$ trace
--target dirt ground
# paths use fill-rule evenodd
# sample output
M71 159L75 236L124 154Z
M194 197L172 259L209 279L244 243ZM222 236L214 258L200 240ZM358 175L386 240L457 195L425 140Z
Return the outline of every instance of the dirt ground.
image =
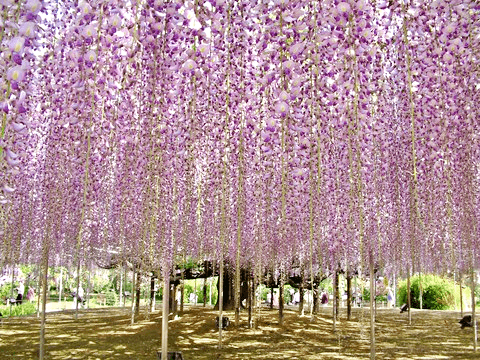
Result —
M247 329L247 312L242 312L239 329L232 325L224 331L223 346L218 349L218 332L215 328L216 313L210 308L196 307L186 307L182 316L169 321L169 351L182 351L184 360L240 359L370 359L370 342L369 309L354 308L352 321L346 321L345 309L341 309L340 318L337 323L337 331L333 332L331 308L323 308L313 321L309 316L300 316L296 310L286 310L284 326L278 326L278 311L262 308L259 313L257 328ZM131 316L128 308L82 309L76 321L71 310L47 314L46 337L46 359L157 359L156 352L161 349L161 311L151 314L148 320L143 308L136 324L130 326ZM461 313L450 311L412 310L412 325L408 325L407 314L400 314L398 309L378 309L377 313L376 334L376 359L480 359L480 351L473 352L473 328L460 329L458 322ZM0 326L0 359L38 359L40 319L34 316L3 319ZM225 316L234 319L233 312L226 312Z

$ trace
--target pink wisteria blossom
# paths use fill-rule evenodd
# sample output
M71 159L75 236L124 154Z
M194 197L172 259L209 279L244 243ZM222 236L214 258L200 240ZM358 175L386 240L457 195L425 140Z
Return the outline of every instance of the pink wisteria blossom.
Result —
M331 1L178 1L111 2L101 1L55 2L2 0L2 41L0 89L1 125L0 151L1 193L0 230L7 235L22 227L20 240L0 235L0 258L8 263L10 254L30 244L28 256L19 251L18 263L39 262L46 255L52 263L71 265L74 258L85 264L96 259L87 249L112 248L128 263L150 261L145 267L171 269L178 256L236 262L238 249L242 265L250 268L294 264L327 275L338 269L364 269L367 262L377 263L387 277L409 268L442 273L448 265L456 274L479 266L479 245L479 106L479 7L473 0L459 2ZM55 244L56 256L43 254L45 238Z

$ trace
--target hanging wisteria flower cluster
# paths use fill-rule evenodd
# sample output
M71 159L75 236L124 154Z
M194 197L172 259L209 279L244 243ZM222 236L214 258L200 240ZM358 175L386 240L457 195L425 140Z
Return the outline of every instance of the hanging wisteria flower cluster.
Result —
M240 252L242 265L286 270L312 263L311 271L327 273L338 267L360 269L369 261L391 273L410 267L427 271L466 270L479 265L480 173L480 6L477 1L441 0L364 1L310 0L204 0L25 1L1 0L0 103L1 107L0 166L0 263L37 262L42 255L67 264L79 258L99 259L114 254L151 269L170 268L179 255L202 259L232 259Z

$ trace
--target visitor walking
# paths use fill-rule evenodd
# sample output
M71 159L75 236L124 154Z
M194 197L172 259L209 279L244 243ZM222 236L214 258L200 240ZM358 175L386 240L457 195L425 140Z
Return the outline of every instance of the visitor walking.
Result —
M328 303L328 295L326 291L324 290L323 289L321 296L321 302L323 306L326 306Z
M387 296L387 307L390 308L394 306L394 301L393 293L390 287L388 287Z
M16 302L14 302L18 305L21 305L23 301L24 292L25 288L23 282L24 281L20 281L19 286L17 289L17 295Z
M80 285L79 284L78 294L74 293L73 292L74 300L74 308L77 308L77 300L82 308L84 307L84 290L82 286Z
M30 302L33 302L35 297L35 291L33 287L29 287L28 292L27 290L26 300Z

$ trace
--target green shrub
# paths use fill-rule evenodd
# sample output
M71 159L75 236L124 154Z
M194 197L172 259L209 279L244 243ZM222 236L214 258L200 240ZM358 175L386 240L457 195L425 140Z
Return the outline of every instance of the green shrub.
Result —
M203 303L203 279L200 284L200 282L197 282L197 287L196 291L197 299L197 303L199 304ZM207 292L207 297L208 295L208 291ZM208 286L207 289L208 290Z
M12 305L11 308L11 312L12 310L11 316L18 316L34 314L36 311L36 307L34 303L26 302L25 302L20 305ZM0 306L0 312L2 313L3 317L9 316L10 312L10 305L5 305L7 306Z
M480 306L480 285L477 280L477 284L475 288L475 295L477 299L476 305L479 306Z
M331 278L328 278L321 281L319 287L320 289L324 289L328 294L333 294L333 282Z
M12 287L11 282L9 282L0 287L0 298L2 302L5 298L10 298L11 296L11 291ZM14 297L16 297L16 293L14 291Z
M206 285L207 289L207 297L206 302L209 303L210 297L210 288L211 286L212 300L212 304L216 304L217 299L218 295L217 282L215 281L211 282L208 280ZM184 303L189 303L191 293L194 293L195 289L195 280L184 280ZM197 304L203 304L203 279L197 279L196 293L197 297Z
M203 288L204 290L203 280L202 283L199 287L197 283L197 303L202 304L203 304L204 300L204 296ZM209 293L210 287L208 283L207 283L205 287L206 287L206 302L208 305L209 297ZM213 298L213 292L212 294L212 300Z
M211 285L212 303L212 304L216 304L217 303L218 293L217 285L217 281L213 281ZM210 297L210 285L207 281L207 304L208 304Z
M289 285L285 285L284 288L283 299L284 297L284 303L287 304L291 302L292 300L292 296L290 290L293 288Z
M293 299L292 296L292 291L294 293L299 290L294 288L288 284L286 284L285 283L283 296L285 305L286 304L291 303ZM271 293L271 288L261 285L260 292L260 297L262 301L266 302ZM274 290L278 297L279 290L278 287L277 289Z
M455 284L452 280L433 275L421 275L422 297L422 301L423 309L441 310L454 309L459 307L460 301L460 293L459 286ZM411 277L411 308L420 308L420 277L416 275ZM397 295L398 304L403 304L407 303L407 291L406 280L402 280L399 284ZM464 288L463 291L464 304L466 304L471 292L468 288Z
M189 301L190 294L194 292L194 287L186 282L190 280L186 280L184 284L184 303L188 303Z
M368 288L364 288L363 291L363 295L362 300L366 302L369 302L370 300L370 291ZM379 302L387 302L387 295L383 294L376 296L376 301Z
M116 292L114 290L110 289L106 291L105 296L105 302L107 306L115 306L118 302L118 296Z
M261 290L261 294L260 296L262 300L266 302L267 301L267 297L268 295L271 291L271 289L263 286L263 284Z

